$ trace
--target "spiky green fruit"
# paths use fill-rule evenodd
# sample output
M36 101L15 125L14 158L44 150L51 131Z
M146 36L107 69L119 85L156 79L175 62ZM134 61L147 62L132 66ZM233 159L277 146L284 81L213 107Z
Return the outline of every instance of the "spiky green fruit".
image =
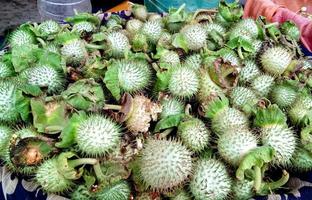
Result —
M200 55L201 54L193 54L189 56L184 60L183 66L189 68L196 70L199 70L200 66L201 67L203 59L202 61L202 59Z
M235 25L237 26L235 27L238 27L242 29L245 29L248 33L251 38L257 38L259 31L259 29L257 25L255 20L251 18L246 18L248 19L243 19Z
M184 103L181 101L177 99L173 98L166 98L161 101L162 111L159 117L163 119L169 116L180 114L184 112Z
M239 74L239 81L242 83L249 83L258 76L260 76L261 72L254 60L247 60L244 62L244 66L241 70Z
M2 159L3 155L4 157L5 149L10 139L12 134L13 134L13 130L7 126L3 125L0 125L0 156Z
M183 191L176 192L178 193L173 196L175 197L171 197L170 200L190 200L192 199L188 193L186 191L182 190Z
M142 21L146 21L148 14L147 8L143 5L135 4L131 7L132 15L133 13L134 17Z
M255 51L255 55L260 52L261 49L263 44L263 41L259 40L254 40L252 43L252 45Z
M300 147L298 148L297 148L291 160L291 166L290 166L294 171L301 172L308 172L312 170L312 156L310 152L305 149L301 147Z
M133 37L131 41L132 49L132 50L136 52L141 51L146 52L148 49L148 45L147 36L144 34L140 32L136 33Z
M131 49L130 44L128 39L127 36L120 32L112 32L107 35L107 41L108 49L105 51L112 56L117 58L124 57L125 53Z
M41 66L32 67L25 70L21 73L21 77L26 79L28 83L29 84L41 87L42 88L47 88L47 92L50 93L55 93L63 89L64 82L63 77L63 75L55 69L53 67L45 65L41 65Z
M127 182L122 180L116 183L114 183L103 188L99 190L95 193L96 199L107 200L128 200L130 199L131 189L128 183Z
M171 34L167 32L163 32L160 37L158 41L157 46L164 47L168 49L171 47L172 37L172 35Z
M21 46L25 44L33 44L35 43L35 39L34 35L30 31L25 28L20 28L11 33L9 40L10 47Z
M271 90L273 85L274 85L274 77L273 77L269 75L264 74L257 77L253 80L251 84L251 88L255 91L257 95L261 97L265 97L269 94Z
M235 26L228 34L229 40L235 39L236 38L240 38L246 41L251 43L252 41L252 36L248 30L244 27L239 26Z
M199 78L196 72L192 69L191 69L184 67L180 67L175 69L174 69L171 75L171 77L169 81L169 85L168 87L170 92L175 96L181 98L189 98L196 94L198 90L199 84Z
M168 65L168 67L171 66L178 66L180 63L180 59L178 53L174 51L167 51L161 55L160 60L159 58L160 65Z
M177 141L149 139L144 145L139 158L139 172L142 180L146 186L153 190L158 191L165 191L171 189L180 185L186 181L192 170L192 163L191 152L184 146Z
M49 52L51 52L56 54L60 54L60 49L57 45L53 43L49 43L46 47L45 45L45 49Z
M0 61L0 78L4 78L12 76L14 73L13 69L9 67L6 63Z
M226 169L226 166L221 162L217 160L213 159L209 159L207 160L199 160L194 170L194 174L190 183L190 189L192 193L196 200L204 199L209 200L222 200L227 198L230 193L231 189L231 185L232 181Z
M73 181L66 178L63 174L59 172L58 167L59 164L57 159L55 158L51 158L53 159L46 160L42 165L38 167L35 178L38 183L39 183L43 190L48 192L51 193L59 193L67 191L71 189L74 185Z
M156 44L160 38L163 31L162 25L160 21L149 21L145 23L144 23L142 27L142 33L145 34L148 39L148 41L152 43L152 44Z
M100 115L92 115L87 118L80 123L77 130L76 140L79 150L83 152L84 154L94 156L101 156L112 150L117 147L120 141L121 132L119 126L114 122L108 118Z
M233 51L224 51L224 53L221 53L221 55L224 61L226 62L230 62L232 64L230 65L236 66L240 66L240 60L236 53Z
M91 193L88 188L84 185L79 185L71 194L71 200L89 200L93 198L93 197Z
M218 151L221 157L227 162L233 166L237 166L239 165L242 158L251 150L257 147L257 140L256 136L252 134L252 132L247 129L237 129L235 130L230 130L220 136L217 142L218 146Z
M198 152L202 150L206 147L207 147L209 143L209 139L211 134L207 127L205 126L204 122L197 118L188 118L179 123L178 130L177 134L181 139L184 145L185 145L190 149L193 151Z
M149 66L147 63L139 61L120 60L113 63L117 68L118 70L118 79L120 87L123 91L132 93L135 92L142 90L148 86L150 82L151 78L151 71Z
M49 20L42 22L38 27L38 29L40 33L43 37L48 37L46 36L57 34L61 29L60 25L55 21L51 20Z
M143 26L143 22L137 19L130 19L129 21L128 19L126 26L126 30L132 34L134 34L140 31L141 27Z
M148 21L161 21L162 20L162 16L160 14L156 13L150 13L148 17Z
M246 87L242 87L238 86L239 87L236 87L232 90L231 95L230 95L233 106L234 106L243 110L244 112L246 108L247 110L246 106L251 107L252 107L258 102L258 98L257 98L255 93L250 89Z
M296 99L297 95L296 89L290 85L286 84L280 84L282 85L278 85L274 86L270 94L271 99L273 103L276 103L279 107L283 108L288 107L294 103Z
M277 46L277 47L268 48L260 57L262 66L265 71L273 75L277 76L283 74L291 62L292 60L292 56L290 52L288 52L288 50L282 47Z
M296 125L303 125L307 123L312 120L312 96L311 98L310 94L299 94L298 98L295 101L291 106L288 112L289 117L292 123Z
M236 200L248 200L254 196L255 195L253 190L254 188L254 181L245 180L239 181L238 180L233 183L233 189L232 187L233 193L233 195Z
M212 125L212 129L216 134L221 135L225 133L230 130L244 129L248 129L249 122L247 117L245 114L238 110L234 108L230 108L229 106L229 102L227 98L221 98L219 99L215 99L211 102L205 107L205 116L211 120Z
M95 29L95 25L93 23L86 21L80 21L82 22L75 23L73 26L73 30L78 31L80 33L84 32L89 33L94 31Z
M214 31L222 35L224 35L226 33L226 29L221 25L217 23L205 23L203 24L202 25L202 26L206 32L207 34L213 31Z
M72 64L77 65L81 63L86 59L87 55L87 50L86 50L84 42L79 39L74 39L66 42L61 49L61 53L64 57L66 59L66 63L68 64Z
M185 40L187 48L190 50L194 50L195 51L200 49L206 46L206 41L207 37L205 29L200 26L202 25L196 24L191 24L183 27L180 32L181 32Z

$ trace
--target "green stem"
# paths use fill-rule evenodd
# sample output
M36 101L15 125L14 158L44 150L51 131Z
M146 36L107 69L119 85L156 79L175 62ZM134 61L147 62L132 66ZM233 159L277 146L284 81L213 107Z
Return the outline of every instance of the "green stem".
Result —
M122 108L123 107L119 105L105 104L104 108L102 109L107 110L121 110Z
M105 46L103 45L99 45L87 43L85 43L85 47L89 49L105 49Z
M185 3L181 5L180 8L172 15L180 13L185 7L187 5Z
M161 70L160 69L159 67L156 63L152 63L152 65L153 69L157 72Z
M273 182L265 183L262 184L261 193L268 194L268 192L276 189L280 188L288 182L289 178L289 173L285 170L283 170L283 174L281 178L277 181Z
M186 115L190 115L190 113L191 105L189 104L187 104L185 108L185 113Z
M239 45L238 50L238 54L239 56L243 61L244 57L242 51L242 47Z
M37 40L37 42L38 40L40 44L44 47L46 46L46 44L44 40L38 37Z
M169 128L171 129L167 129L159 134L158 137L160 139L166 138L173 130L173 128Z
M94 158L79 158L81 159L72 160L68 161L68 164L72 167L74 168L81 165L87 165L85 164L94 165L99 162L98 161L98 160Z
M45 98L45 102L49 102L59 100L63 99L62 98L62 96L60 95L57 95L53 96L49 96Z
M259 192L261 187L262 179L262 175L261 168L257 166L254 166L255 177L254 184L254 188L256 192Z
M264 28L269 28L273 26L278 26L279 23L277 22L273 22L275 23L271 23L264 26Z
M93 165L93 168L96 176L99 181L102 182L105 178L105 176L102 171L100 167L100 163L98 161L97 163Z

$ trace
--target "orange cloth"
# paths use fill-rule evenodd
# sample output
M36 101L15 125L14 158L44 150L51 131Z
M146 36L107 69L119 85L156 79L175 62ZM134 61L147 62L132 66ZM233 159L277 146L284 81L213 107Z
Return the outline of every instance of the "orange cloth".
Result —
M116 12L125 10L129 10L131 7L131 3L129 1L126 1L122 2L122 3L107 11L105 12Z

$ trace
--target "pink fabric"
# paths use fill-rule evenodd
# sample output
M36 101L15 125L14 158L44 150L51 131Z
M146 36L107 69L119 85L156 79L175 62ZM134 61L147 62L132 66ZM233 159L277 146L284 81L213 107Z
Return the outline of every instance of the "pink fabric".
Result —
M301 41L307 49L311 52L312 52L312 20L304 17L293 12L285 8L278 8L276 12L272 18L272 21L282 23L286 21L292 21L299 27L301 34Z

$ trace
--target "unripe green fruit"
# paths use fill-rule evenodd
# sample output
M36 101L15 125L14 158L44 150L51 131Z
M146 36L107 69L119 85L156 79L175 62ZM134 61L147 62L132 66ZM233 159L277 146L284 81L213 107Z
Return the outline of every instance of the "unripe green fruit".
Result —
M122 181L112 184L103 188L96 192L96 199L103 200L128 200L130 199L131 189L128 183L127 182L122 180Z
M269 94L271 90L273 85L274 85L274 77L273 77L269 75L260 75L253 80L251 84L252 89L254 90L259 97L265 97Z
M235 38L240 38L246 41L251 43L252 41L252 36L248 30L244 27L239 26L235 26L228 34L229 34L229 40L231 40Z
M300 95L295 101L288 112L289 117L292 123L296 125L304 124L311 120L312 99L312 97L309 95Z
M71 194L71 200L89 200L93 198L93 195L92 197L91 193L88 188L84 185L79 185L75 191Z
M177 134L181 139L184 145L185 145L190 149L196 152L203 150L204 148L208 146L209 142L210 132L203 122L199 119L195 118L189 118L179 123L178 130Z
M132 13L134 16L136 18L142 21L145 21L147 19L148 13L148 12L145 6L137 4L136 4L134 5L133 5L131 9Z
M192 170L192 163L191 152L179 142L167 140L157 140L149 139L144 146L144 150L141 150L141 154L139 158L139 170L141 178L146 186L153 190L159 191L163 191L171 189L180 185L186 181Z
M117 124L109 119L103 116L97 115L92 115L80 123L77 130L76 140L79 150L83 152L84 154L94 156L101 156L109 152L117 147L121 139L120 138L121 134L120 129Z
M174 98L169 98L161 101L162 111L160 115L160 118L163 119L169 116L174 115L180 114L184 112L184 103L181 101Z
M79 33L86 32L86 33L93 32L95 29L95 27L93 23L86 21L80 21L82 22L75 23L73 26L73 30L75 30L79 32Z
M17 46L21 46L25 44L34 44L35 42L35 38L33 34L28 30L21 28L22 29L18 29L11 33L9 40L9 43L11 47Z
M233 195L235 199L236 200L248 200L254 196L255 195L253 190L254 188L254 181L244 180L242 181L235 181L233 185Z
M123 57L124 57L125 52L129 51L131 47L130 46L128 38L123 33L119 32L113 32L107 35L107 42L108 48L107 52L114 57L118 58Z
M171 45L172 40L172 36L171 34L167 32L163 32L160 37L158 41L157 46L166 47L164 48L169 48Z
M310 152L303 148L302 147L298 147L295 152L291 160L291 167L294 171L301 172L308 172L312 170L312 156Z
M194 170L194 174L190 183L190 189L192 193L196 200L202 200L200 199L211 200L222 200L226 199L229 194L231 190L231 179L228 173L224 164L217 160L213 159L207 160L199 160Z
M236 27L238 27L246 30L250 36L252 38L256 38L258 35L258 31L259 33L258 27L254 19L250 18L246 18L248 19L244 19L237 23Z
M174 51L169 51L163 54L162 55L159 60L160 64L166 64L170 66L178 66L180 63L180 59L178 53L177 53Z
M137 52L138 51L147 51L148 47L147 36L144 34L139 32L135 34L131 41L133 51Z
M242 83L249 83L258 76L260 76L261 72L256 63L252 60L248 60L244 63L245 65L241 70L239 74L239 81Z
M174 70L169 81L169 85L168 87L170 92L175 96L181 98L189 98L196 94L198 90L199 84L199 78L197 74L194 70L188 68L182 67L181 67L174 69Z
M141 27L143 26L143 22L137 19L130 19L129 21L128 19L126 26L126 30L130 32L132 34L134 34L140 31Z
M261 56L261 63L264 70L269 73L276 76L279 75L283 74L292 60L292 56L290 52L284 48L280 47L274 47L267 49Z
M0 78L4 78L12 76L14 73L13 69L12 69L5 63L0 61Z
M271 97L272 102L277 104L279 107L283 108L288 107L294 103L296 99L297 95L296 89L292 87L287 85L277 85L273 87L273 88L270 95Z
M182 33L186 41L186 42L188 49L196 51L206 46L206 41L207 37L205 29L200 26L202 25L197 24L193 24L191 25L187 25L182 28L180 32Z
M221 157L227 162L233 166L238 166L242 158L251 150L257 147L257 138L247 129L238 129L236 130L230 130L220 136L217 142L218 144L218 151Z
M47 160L40 166L38 168L35 179L39 183L43 190L48 192L51 193L58 193L65 192L69 190L73 187L74 183L70 180L63 176L58 170L58 160L54 158Z
M41 33L41 35L45 37L50 35L57 34L61 29L60 25L56 22L51 20L47 20L47 21L42 22L39 26L38 28L40 33Z
M257 103L258 99L253 91L246 87L242 87L238 86L233 89L231 93L231 98L233 106L244 110L244 106L253 106Z
M7 126L3 125L0 125L0 157L3 157L5 152L5 148L6 148L8 143L10 139L12 134L13 134L13 130Z
M87 56L87 51L83 42L84 41L82 41L78 39L74 39L65 43L61 49L61 54L65 57L67 65L68 64L72 64L77 65L83 62Z
M261 48L262 48L263 42L260 40L254 40L252 43L252 45L255 50L255 54L258 54L256 53L260 52Z
M192 199L188 193L184 191L181 191L173 197L170 198L170 200L191 200Z
M60 50L58 46L52 43L48 44L45 48L48 52L51 52L56 54L60 54Z
M232 66L233 65L236 66L240 66L240 62L239 58L235 52L231 51L226 51L226 53L224 53L221 55L224 61L226 62L230 62Z
M207 34L213 31L215 31L220 34L223 35L226 33L226 29L221 25L217 23L205 23L203 24L202 25L202 26L206 32Z
M30 68L27 69L22 72L21 77L26 79L29 84L38 86L42 88L47 88L47 92L50 93L55 93L63 89L63 84L64 78L63 80L63 75L53 68L54 67L49 66L41 65L43 66L38 66Z
M202 63L202 59L200 55L201 54L195 54L188 56L184 61L183 66L189 68L196 70L199 70L200 66L201 68Z
M160 14L156 13L150 13L148 17L148 21L161 21L162 20L162 16Z
M162 27L162 26L161 22L157 21L149 21L145 23L144 22L142 29L142 33L145 34L148 39L148 41L152 43L152 44L156 44L161 36L162 32L163 32Z

